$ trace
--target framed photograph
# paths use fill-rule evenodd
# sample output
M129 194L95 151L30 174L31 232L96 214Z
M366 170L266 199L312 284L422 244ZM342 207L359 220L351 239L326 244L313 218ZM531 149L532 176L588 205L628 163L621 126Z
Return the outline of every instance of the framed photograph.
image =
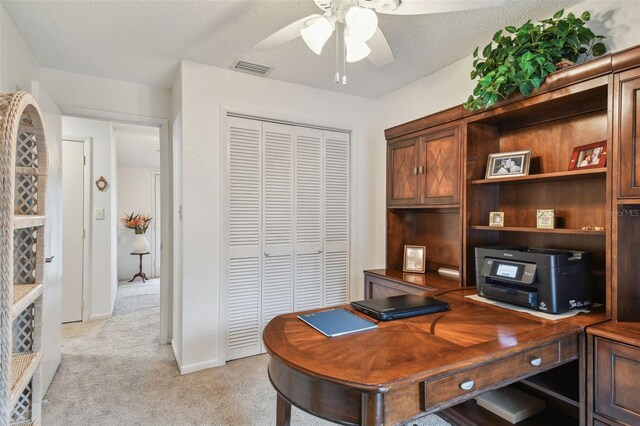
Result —
M546 229L554 229L555 225L555 216L554 209L537 209L537 228Z
M425 253L426 247L422 246L404 245L404 251L403 272L410 272L425 273Z
M504 212L490 212L489 225L489 226L498 227L504 227Z
M568 170L573 170L606 167L607 152L606 141L600 141L590 144L584 145L574 148L568 168Z
M508 152L489 154L488 159L486 173L486 179L495 178L519 176L525 176L529 174L529 170L531 154L531 150L524 150L522 151Z

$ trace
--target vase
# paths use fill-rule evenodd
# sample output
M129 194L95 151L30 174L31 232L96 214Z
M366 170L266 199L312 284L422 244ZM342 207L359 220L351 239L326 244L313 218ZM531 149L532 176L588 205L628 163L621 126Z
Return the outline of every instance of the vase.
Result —
M135 253L145 253L149 252L150 246L150 245L144 234L136 234L134 240L132 244L132 252Z

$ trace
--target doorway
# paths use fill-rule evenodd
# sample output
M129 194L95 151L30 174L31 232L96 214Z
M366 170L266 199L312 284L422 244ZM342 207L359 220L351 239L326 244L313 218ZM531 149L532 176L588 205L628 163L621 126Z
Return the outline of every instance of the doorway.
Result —
M78 140L64 139L62 143L62 183L63 201L62 206L63 212L62 265L62 310L61 323L84 321L86 313L84 307L87 293L86 286L89 280L88 253L89 249L86 228L89 224L90 194L88 187L90 176L90 170L87 160L91 158L91 148L90 139Z

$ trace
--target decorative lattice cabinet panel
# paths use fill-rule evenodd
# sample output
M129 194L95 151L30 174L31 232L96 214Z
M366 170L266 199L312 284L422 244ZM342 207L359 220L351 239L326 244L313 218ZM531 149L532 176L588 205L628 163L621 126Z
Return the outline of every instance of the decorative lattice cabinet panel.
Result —
M0 94L0 336L0 426L23 424L39 424L41 408L42 320L45 256L45 198L47 179L47 150L40 110L32 96L24 91L11 94Z

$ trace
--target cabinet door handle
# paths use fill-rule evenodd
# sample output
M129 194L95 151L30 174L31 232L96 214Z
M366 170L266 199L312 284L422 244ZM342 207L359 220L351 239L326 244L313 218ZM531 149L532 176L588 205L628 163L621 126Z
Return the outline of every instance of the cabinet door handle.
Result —
M56 256L52 256L50 257L46 257L45 259L45 263L52 263L52 262L55 257Z
M413 172L414 175L417 175L418 173L418 168L416 167L414 167Z
M424 172L424 166L420 165L422 166L419 166L419 174L423 174Z
M534 366L540 366L542 362L542 361L540 357L530 358L530 364Z
M463 390L470 390L474 387L474 383L475 384L473 380L468 380L461 383L460 383L459 387Z

